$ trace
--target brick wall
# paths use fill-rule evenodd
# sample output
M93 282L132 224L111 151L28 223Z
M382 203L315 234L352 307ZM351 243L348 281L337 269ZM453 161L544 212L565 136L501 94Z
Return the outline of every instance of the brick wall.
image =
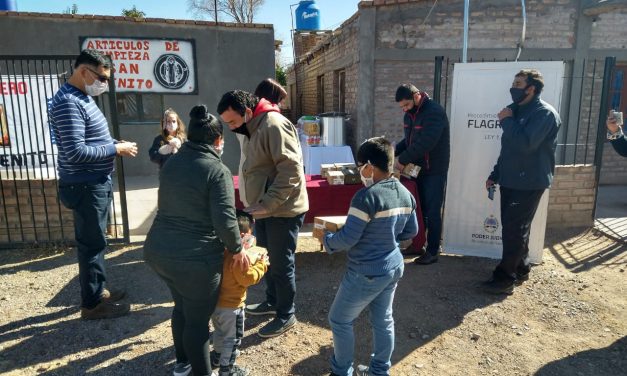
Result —
M288 72L288 97L295 98L298 103L291 103L293 117L297 119L303 115L314 115L319 113L318 92L318 77L322 77L324 84L324 111L339 111L338 96L337 73L340 69L346 72L345 111L351 114L352 118L347 124L347 140L354 140L352 127L356 124L356 111L358 83L357 81L358 69L357 31L356 18L352 18L344 23L342 27L318 42L316 46L310 49L308 53L304 54ZM298 93L292 95L293 85L298 79Z
M557 166L552 187L550 191L547 224L547 228L576 227L581 227L592 226L593 223L592 214L594 206L594 196L595 184L594 180L595 168L591 165L577 165L573 166Z
M304 55L312 49L321 41L329 37L330 32L304 32L294 31L294 50L297 59Z
M433 74L435 62L398 61L378 60L375 64L375 109L374 113L375 117L373 136L385 135L390 141L400 141L403 137L403 113L396 102L395 97L396 90L401 83L412 83L421 90L426 91L430 96L433 92Z
M425 22L433 2L405 0L406 1L388 1L383 5L377 6L377 16L376 35L378 48L399 48L403 49L422 48L462 48L464 0L440 0ZM468 48L515 48L520 40L522 26L521 5L519 0L499 0L497 1L480 1L472 2L470 9ZM575 41L575 19L577 15L578 0L532 0L527 2L527 27L525 44L526 48L573 48Z
M42 180L3 180L1 185L2 191L2 196L0 200L0 244L27 242L69 241L74 239L73 219L72 212L59 204L57 190L57 181L50 179Z
M593 23L591 35L591 48L600 49L606 48L611 49L623 49L627 48L627 33L625 27L627 24L627 11L614 11L610 13L601 14L595 17L595 22Z

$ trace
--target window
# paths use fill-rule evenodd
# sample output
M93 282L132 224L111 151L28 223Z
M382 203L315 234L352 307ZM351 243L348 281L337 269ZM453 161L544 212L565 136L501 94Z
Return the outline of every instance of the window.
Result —
M345 112L345 93L346 89L345 78L345 70L341 70L337 72L337 96L338 100L337 111L341 112Z
M118 114L120 122L133 123L160 122L164 109L163 100L163 96L159 94L147 94L125 93L116 93L117 99Z
M324 88L324 75L322 75L317 77L317 89L318 105L317 109L318 113L322 113L325 112L324 95L325 97Z

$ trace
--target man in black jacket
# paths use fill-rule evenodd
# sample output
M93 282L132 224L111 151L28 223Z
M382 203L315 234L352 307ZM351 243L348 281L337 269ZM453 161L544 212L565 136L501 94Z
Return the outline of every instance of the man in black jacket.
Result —
M427 235L427 244L425 253L414 261L416 264L425 265L437 262L440 249L440 244L442 229L442 208L445 187L450 157L450 139L449 122L444 108L429 98L426 92L419 91L413 84L403 84L397 89L395 98L404 113L404 139L397 144L395 152L396 157L395 168L402 171L408 163L420 166L420 171L416 180L422 213Z
M554 173L557 136L561 122L558 112L550 105L539 98L544 85L543 77L540 72L534 69L525 69L517 73L510 91L513 103L500 111L498 116L503 132L501 139L501 150L496 164L486 183L486 189L491 189L496 184L500 185L500 194L503 253L501 262L494 271L491 279L483 285L486 292L500 294L513 294L514 283L528 280L530 268L526 260L529 252L528 246L531 223L543 193L551 185Z

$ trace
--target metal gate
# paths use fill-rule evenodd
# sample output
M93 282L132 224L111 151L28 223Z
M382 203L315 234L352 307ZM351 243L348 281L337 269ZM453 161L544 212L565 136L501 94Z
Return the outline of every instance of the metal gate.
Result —
M75 56L0 56L0 193L1 197L0 214L0 248L13 248L32 244L63 243L74 242L73 214L61 204L58 198L58 179L56 167L57 151L55 141L49 126L48 105L56 92L72 74ZM111 209L107 236L112 243L129 242L129 232L123 163L121 158L117 158L116 169L113 175L115 193ZM114 138L119 138L115 90L112 78L109 93L96 98L97 103L109 121L110 130Z

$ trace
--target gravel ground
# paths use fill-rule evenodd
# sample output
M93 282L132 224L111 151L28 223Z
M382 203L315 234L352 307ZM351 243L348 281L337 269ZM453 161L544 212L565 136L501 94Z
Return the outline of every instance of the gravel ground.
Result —
M533 269L531 279L506 298L484 295L477 290L477 284L488 276L496 261L470 257L442 256L439 263L426 267L413 265L409 258L395 298L396 341L392 375L627 375L627 246L593 232L564 231L547 235L544 263ZM170 375L174 360L169 320L172 305L166 287L143 262L141 244L111 250L106 257L112 286L128 288L132 314L119 319L86 322L79 319L77 269L74 249L28 249L0 251L0 374L8 375ZM249 316L239 363L257 376L304 375L325 375L329 373L328 359L332 351L332 339L327 321L327 313L344 270L345 256L321 253L316 239L300 238L297 259L298 288L297 305L299 323L295 329L278 338L263 340L255 334L269 319ZM356 362L366 362L371 344L371 336L366 313L356 321ZM249 301L257 301L263 297L263 284L250 288Z

